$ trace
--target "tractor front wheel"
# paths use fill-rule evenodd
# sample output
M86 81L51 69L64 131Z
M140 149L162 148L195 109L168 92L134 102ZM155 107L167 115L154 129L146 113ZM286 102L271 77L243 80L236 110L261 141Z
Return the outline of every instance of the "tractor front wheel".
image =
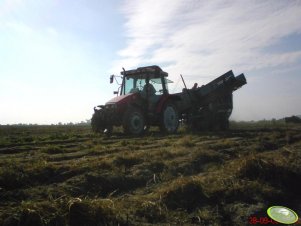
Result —
M140 135L144 132L146 124L145 122L145 118L141 110L137 108L129 108L125 114L123 121L123 127L126 134L136 135Z
M177 131L179 124L179 114L177 108L171 103L167 103L164 107L162 111L161 117L160 128L161 132L170 133L174 133Z
M108 125L110 126L107 126L105 130L103 131L106 136L110 137L112 134L113 130L113 126L112 125Z
M93 132L98 133L100 133L102 130L103 125L101 124L103 124L100 116L101 113L97 111L92 115L91 124L91 125Z

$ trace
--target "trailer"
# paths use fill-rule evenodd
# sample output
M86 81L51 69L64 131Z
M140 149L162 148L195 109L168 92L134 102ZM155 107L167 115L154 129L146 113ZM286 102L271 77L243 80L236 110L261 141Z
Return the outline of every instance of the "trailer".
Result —
M192 129L195 130L221 129L224 130L229 128L229 118L232 112L233 106L233 97L232 93L241 87L246 84L246 79L243 73L235 77L231 70L215 79L207 84L200 87L196 87L196 85L191 89L184 88L181 93L174 94L181 99L177 103L177 107L181 115L182 120Z

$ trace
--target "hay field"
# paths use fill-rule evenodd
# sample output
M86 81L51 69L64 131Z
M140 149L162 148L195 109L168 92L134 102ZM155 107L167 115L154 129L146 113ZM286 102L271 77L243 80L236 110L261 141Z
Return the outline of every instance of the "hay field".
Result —
M177 135L162 135L156 129L141 137L129 137L117 132L110 137L92 133L90 126L0 126L0 225L88 226L95 225L249 225L251 217L263 218L267 216L266 209L273 205L284 205L293 209L301 216L301 127L294 125L279 125L263 126L251 124L232 123L230 131L222 132L214 131L210 132L190 133L181 128Z

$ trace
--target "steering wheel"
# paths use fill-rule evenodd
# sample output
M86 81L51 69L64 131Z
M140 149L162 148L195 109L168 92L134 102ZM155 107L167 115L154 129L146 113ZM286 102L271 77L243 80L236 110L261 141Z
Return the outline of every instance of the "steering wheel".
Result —
M139 81L136 87L137 88L140 90L138 91L142 91L144 86L142 86L141 81Z

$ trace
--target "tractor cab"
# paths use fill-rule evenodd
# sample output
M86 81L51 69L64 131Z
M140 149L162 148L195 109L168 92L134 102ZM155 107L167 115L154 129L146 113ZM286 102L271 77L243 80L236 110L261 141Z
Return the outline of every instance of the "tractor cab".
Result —
M168 73L164 72L160 67L156 66L150 66L148 67L141 67L134 70L130 70L121 72L123 76L123 80L120 92L120 95L125 95L131 93L140 93L142 97L146 98L154 96L160 96L164 94L168 94L168 84L173 82L167 79Z
M130 70L121 72L123 76L123 80L120 92L120 96L131 94L138 94L147 106L146 108L151 111L155 110L157 104L162 98L164 96L168 95L168 84L173 82L167 79L168 73L164 72L160 67L156 66L149 66L147 67L141 67L134 70Z

